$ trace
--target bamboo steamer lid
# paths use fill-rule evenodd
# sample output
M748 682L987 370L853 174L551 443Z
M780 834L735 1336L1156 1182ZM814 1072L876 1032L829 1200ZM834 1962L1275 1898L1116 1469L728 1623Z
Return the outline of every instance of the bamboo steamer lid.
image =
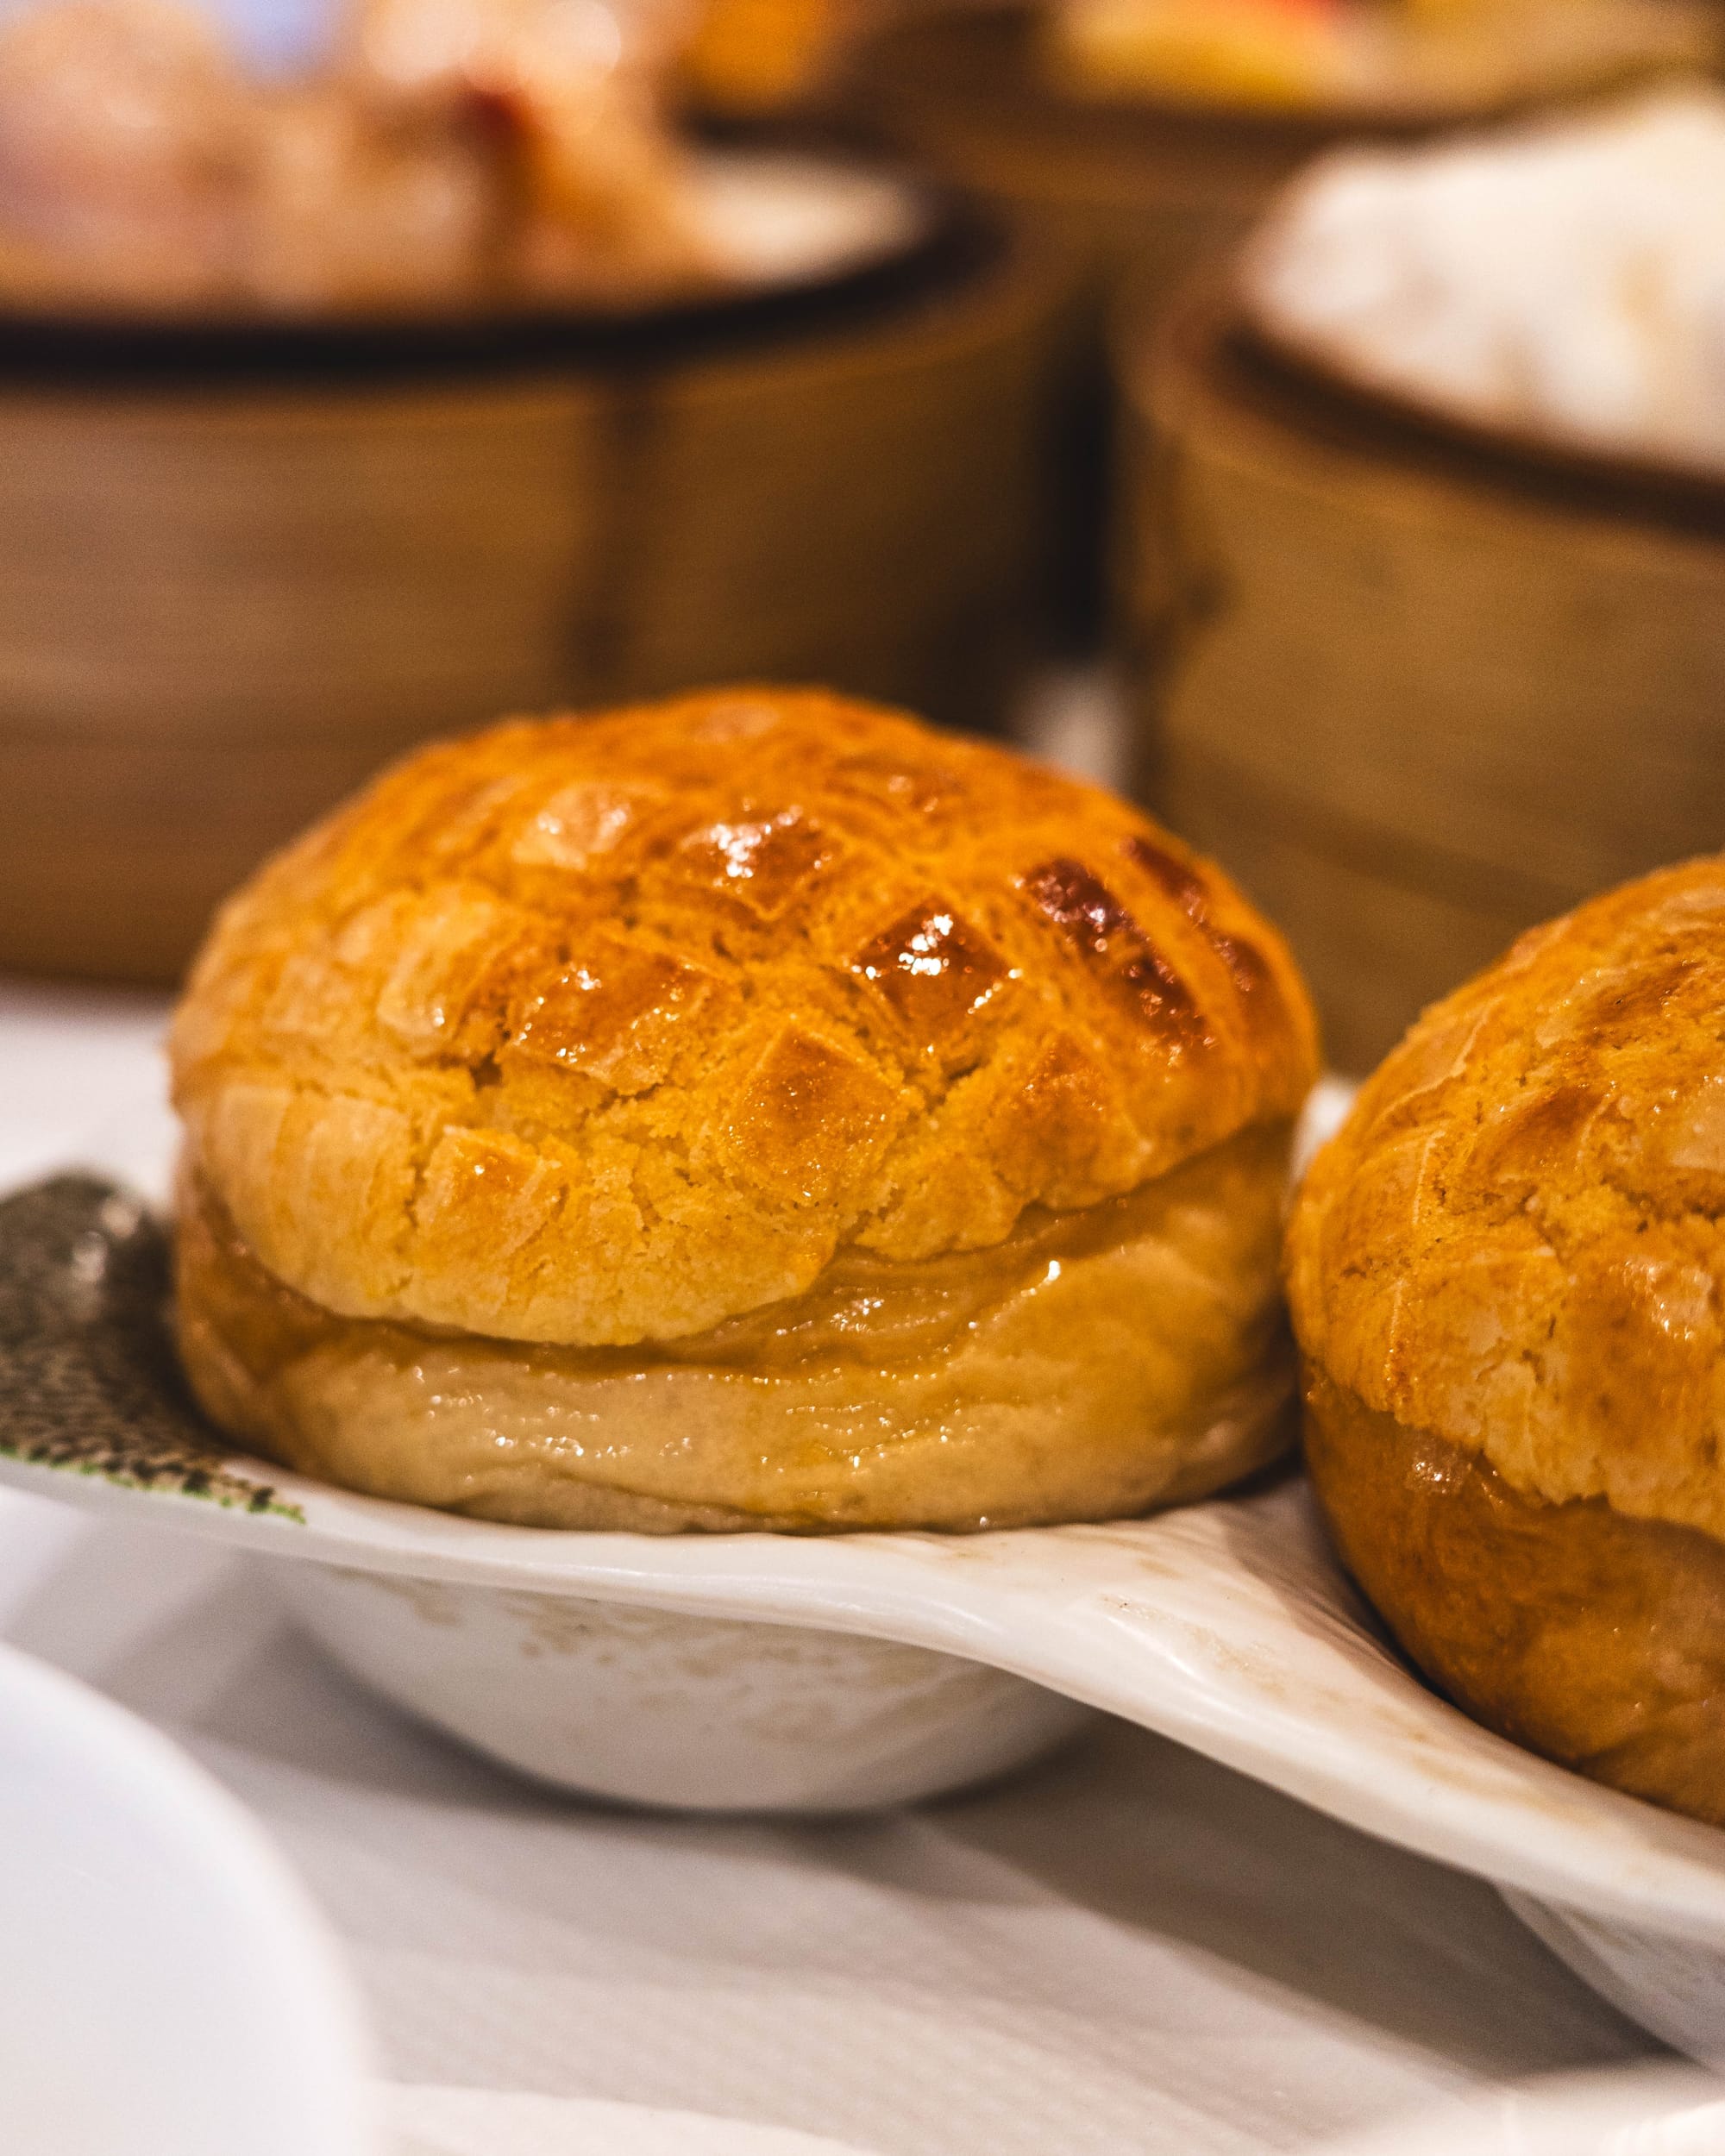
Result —
M1176 829L1221 859L1288 932L1314 987L1333 1061L1345 1071L1371 1068L1422 1006L1490 961L1522 929L1656 864L1719 846L1725 826L1725 486L1679 481L1529 445L1455 437L1279 367L1240 335L1226 300L1212 283L1190 291L1157 331L1128 308L1116 348L1129 424L1118 576L1136 730L1139 790Z
M912 280L742 336L706 333L619 360L462 360L425 379L390 365L361 377L290 366L285 379L169 372L74 382L10 374L0 392L0 966L166 981L184 966L214 902L268 850L411 743L514 711L606 701L730 678L814 679L959 724L992 726L1039 649L1049 565L1047 392L1068 286L1045 248L975 232Z

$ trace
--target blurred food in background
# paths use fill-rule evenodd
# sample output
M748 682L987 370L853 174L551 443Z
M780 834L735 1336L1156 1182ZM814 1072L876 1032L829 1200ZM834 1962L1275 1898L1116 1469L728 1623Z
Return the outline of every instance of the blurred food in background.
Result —
M705 0L681 61L683 86L700 107L714 114L747 115L783 112L825 95L852 36L880 7L868 0Z
M1697 83L1515 136L1470 137L1418 153L1363 148L1336 154L1302 176L1251 245L1243 302L1264 336L1319 368L1465 425L1539 435L1609 453L1725 473L1725 91Z
M900 165L775 129L704 143L681 121L677 72L699 11L637 0L359 0L310 58L272 72L199 12L161 0L47 0L0 28L0 965L161 979L178 972L218 896L294 829L416 742L506 712L624 699L723 677L811 680L995 730L1044 649L1051 540L1051 386L1070 291L1054 254Z
M1429 119L1448 113L1464 115L1590 90L1651 70L1707 65L1719 49L1717 17L1704 0L1054 0L1046 46L1054 70L1077 87L1163 101Z
M248 70L206 15L176 0L47 0L0 30L0 292L14 304L296 310L530 298L588 300L718 280L725 265L703 235L695 204L699 177L667 125L659 87L673 47L667 24L583 0L358 0L328 59L305 76L278 82Z
M1176 271L1215 243L1238 235L1281 184L1316 152L1356 135L1401 137L1631 82L1716 66L1725 56L1725 14L1710 0L1046 0L905 10L871 39L856 65L856 110L876 112L938 165L1040 216L1095 269L1113 275L1136 265Z
M1725 796L1725 92L1696 86L1446 143L1339 153L1296 182L1234 267L1196 279L1168 316L1127 318L1118 350L1132 423L1122 565L1145 793L1182 833L1216 851L1287 931L1312 981L1338 1065L1368 1069L1423 1005L1490 960L1522 929L1654 865L1717 845Z
M187 0L38 0L0 23L0 301L65 310L306 313L497 306L631 305L723 291L760 274L764 235L804 217L796 193L690 139L679 117L689 101L739 115L781 110L824 76L850 17L826 0L353 0L336 14L316 60L286 75L257 69L210 11Z
M480 139L492 201L493 260L480 266L507 289L547 293L581 292L619 279L629 291L723 270L718 256L704 244L693 201L696 180L671 136L662 105L662 78L675 51L681 17L665 4L605 5L605 0L356 0L331 85L386 128L469 129Z
M1708 0L1053 0L1035 7L1019 1L907 16L867 42L854 69L856 113L880 116L921 155L1046 230L1088 282L1089 318L1070 350L1070 482L1066 515L1070 629L1079 643L1095 634L1105 602L1100 536L1113 513L1107 445L1118 414L1103 355L1105 313L1127 280L1138 310L1170 295L1197 265L1238 242L1283 185L1318 153L1353 138L1420 139L1457 122L1564 99L1580 87L1665 75L1675 66L1712 65L1725 50L1725 15Z

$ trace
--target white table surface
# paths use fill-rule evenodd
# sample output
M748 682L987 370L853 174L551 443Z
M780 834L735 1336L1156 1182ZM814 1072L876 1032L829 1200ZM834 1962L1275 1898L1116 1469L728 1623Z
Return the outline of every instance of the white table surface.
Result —
M262 1569L176 1536L102 1526L39 1499L0 1500L0 1633L96 1683L171 1732L267 1822L336 1925L369 1999L386 2071L400 2080L654 2106L821 2135L883 2156L1030 2156L1306 2149L1452 2090L1622 2062L1655 2048L1571 1979L1479 1884L1356 1835L1255 1784L1122 1724L1010 1785L922 1809L845 1823L800 1826L632 1815L537 1793L423 1732L354 1689L275 1614ZM166 1134L153 1000L0 983L0 1180L9 1184L75 1158L139 1173L161 1160Z

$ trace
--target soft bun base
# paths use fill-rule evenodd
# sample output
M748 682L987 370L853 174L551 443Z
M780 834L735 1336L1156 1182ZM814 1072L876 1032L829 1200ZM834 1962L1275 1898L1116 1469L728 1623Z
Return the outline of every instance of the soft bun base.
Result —
M1552 1503L1521 1494L1478 1455L1382 1413L1309 1365L1304 1377L1306 1455L1312 1481L1342 1559L1413 1661L1464 1710L1499 1733L1596 1780L1714 1824L1725 1824L1725 1545L1697 1529L1628 1517L1599 1498Z
M1117 1517L1206 1495L1270 1460L1289 1443L1293 1369L1276 1276L1289 1130L1279 1124L1252 1128L1126 1197L1066 1214L1032 1209L1008 1240L988 1250L912 1263L847 1254L804 1295L651 1350L544 1347L330 1313L279 1282L248 1251L188 1161L182 1179L179 1272L179 1337L185 1364L201 1403L222 1426L282 1463L354 1489L503 1520L561 1528L824 1530L906 1527L970 1529Z

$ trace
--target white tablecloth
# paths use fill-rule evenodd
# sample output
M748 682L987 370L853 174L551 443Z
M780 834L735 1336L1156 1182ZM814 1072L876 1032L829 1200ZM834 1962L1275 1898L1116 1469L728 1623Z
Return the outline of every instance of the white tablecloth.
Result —
M821 2135L878 2156L1083 2156L1303 2149L1450 2089L1607 2064L1654 2048L1568 1977L1479 1884L1377 1845L1123 1724L1010 1785L918 1811L806 1827L633 1815L538 1793L466 1755L360 1693L276 1616L260 1570L183 1538L95 1526L55 1505L15 1496L0 1501L0 1632L108 1690L174 1734L268 1824L336 1924L369 1999L385 2071L398 2080L649 2106ZM0 1178L9 1183L72 1157L142 1171L160 1158L165 1125L154 1043L160 1012L149 1000L0 986ZM556 2148L543 2107L514 2107L524 2135L496 2147ZM427 2148L468 2147L453 2125Z

